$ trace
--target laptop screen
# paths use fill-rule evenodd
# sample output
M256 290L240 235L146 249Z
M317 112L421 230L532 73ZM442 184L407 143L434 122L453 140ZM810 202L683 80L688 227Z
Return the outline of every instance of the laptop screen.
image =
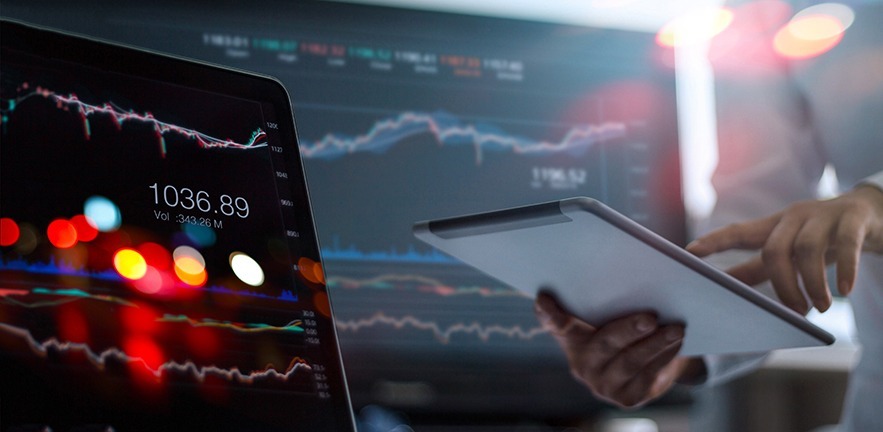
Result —
M0 148L0 370L3 426L37 426L65 430L84 426L112 430L151 429L228 430L352 430L353 423L287 92L272 79L5 22L2 26L2 144Z

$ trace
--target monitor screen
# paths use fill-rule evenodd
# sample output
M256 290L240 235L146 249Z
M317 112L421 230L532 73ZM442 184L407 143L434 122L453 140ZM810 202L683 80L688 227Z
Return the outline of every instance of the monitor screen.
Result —
M413 222L576 196L594 197L679 245L685 242L685 219L681 194L674 74L671 60L648 33L329 2L266 2L259 8L245 2L226 2L206 10L183 1L151 6L133 2L88 8L52 2L36 6L23 2L5 1L3 14L141 46L277 76L290 92L324 262L350 388L356 408L373 403L427 413L439 412L568 415L598 406L570 376L562 352L534 318L532 300L417 241L410 232Z

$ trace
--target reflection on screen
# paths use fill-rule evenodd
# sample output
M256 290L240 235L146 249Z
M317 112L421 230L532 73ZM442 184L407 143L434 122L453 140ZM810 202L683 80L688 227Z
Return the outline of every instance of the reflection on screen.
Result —
M587 410L589 395L571 380L557 346L535 321L531 300L415 240L410 230L415 221L583 195L596 198L677 243L684 243L684 223L679 178L673 73L648 34L319 2L289 7L274 5L272 17L262 11L219 8L195 21L186 12L157 26L150 11L122 8L108 13L107 26L84 26L74 18L64 19L70 28L100 32L101 36L278 76L291 93L304 161L351 391L356 404L379 403L419 410L499 411L548 413Z

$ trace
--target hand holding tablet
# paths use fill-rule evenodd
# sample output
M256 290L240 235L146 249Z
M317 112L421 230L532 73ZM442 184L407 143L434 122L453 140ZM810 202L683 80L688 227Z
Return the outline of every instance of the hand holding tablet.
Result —
M417 237L511 286L534 296L542 290L552 293L565 309L595 328L617 319L640 312L654 312L661 325L680 323L686 325L681 355L760 352L781 348L825 345L833 342L833 337L804 318L593 199L573 198L565 200L480 214L418 223L413 227Z

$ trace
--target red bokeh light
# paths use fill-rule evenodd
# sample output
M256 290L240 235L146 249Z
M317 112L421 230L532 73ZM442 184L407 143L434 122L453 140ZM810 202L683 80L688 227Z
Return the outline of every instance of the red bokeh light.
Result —
M127 338L122 342L122 347L125 354L133 360L129 364L129 368L137 383L141 384L141 390L150 390L152 385L158 384L161 380L162 376L160 369L165 361L165 356L159 345L150 338L142 335L135 335Z
M212 360L221 352L221 341L217 334L211 328L203 327L191 327L186 333L186 337L187 345L196 357L201 360Z
M51 244L56 247L61 249L73 247L78 241L77 230L71 222L63 219L56 219L50 223L47 229L47 236Z
M0 218L0 246L10 246L14 244L18 241L20 234L20 230L17 223L12 218Z
M129 333L135 335L154 334L160 325L157 321L158 314L150 307L144 304L142 304L137 307L131 307L122 309L120 315L121 322L125 330Z
M95 239L98 234L98 230L91 224L89 222L88 218L84 215L75 215L70 221L76 230L78 242L89 242Z
M63 341L82 343L88 342L89 338L89 332L87 320L81 311L72 307L62 307L58 312L56 317L58 328L58 334Z
M147 242L138 246L137 249L145 259L148 265L160 271L168 271L171 267L172 259L172 255L166 248L156 243L151 242Z

